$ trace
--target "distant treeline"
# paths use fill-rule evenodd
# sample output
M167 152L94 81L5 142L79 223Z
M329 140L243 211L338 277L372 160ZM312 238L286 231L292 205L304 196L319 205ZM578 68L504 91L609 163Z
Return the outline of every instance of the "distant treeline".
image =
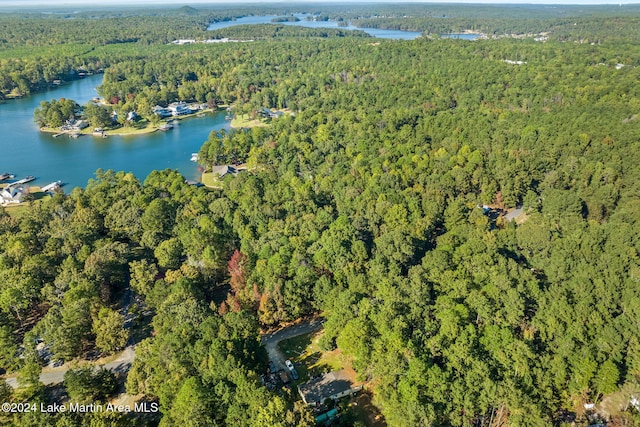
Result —
M363 33L346 31L339 29L308 29L273 26L232 27L214 32L206 31L211 22L233 20L242 16L272 14L286 17L295 12L314 14L318 20L333 20L343 23L350 22L358 27L423 31L426 35L455 33L467 30L485 33L490 36L548 33L549 39L583 43L604 43L612 41L633 44L640 36L640 7L635 5L615 6L522 6L417 5L335 6L320 9L309 5L293 5L284 7L268 7L227 9L212 7L197 9L190 7L119 11L82 10L77 12L47 14L33 13L16 13L0 15L0 100L41 90L56 80L69 80L74 78L74 70L98 71L122 60L144 57L147 50L181 39L202 40L213 37L231 37L249 39L295 37L361 37Z

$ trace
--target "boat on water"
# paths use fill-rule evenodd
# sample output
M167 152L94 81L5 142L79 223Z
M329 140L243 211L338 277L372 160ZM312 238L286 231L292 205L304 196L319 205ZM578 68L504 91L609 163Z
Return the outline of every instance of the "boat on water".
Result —
M195 162L197 162L199 158L198 153L193 153L192 152L190 161Z
M196 115L198 116L196 117L205 117L205 113L200 113Z
M173 125L169 123L161 125L158 129L161 131L167 131L173 129Z
M1 174L0 175L0 181L3 181L15 178L15 175L10 173L3 173Z
M226 115L225 118L225 120L232 120L233 118L233 116L231 115Z
M62 181L58 180L58 181L51 183L42 187L41 190L43 192L52 192L58 189L63 185Z

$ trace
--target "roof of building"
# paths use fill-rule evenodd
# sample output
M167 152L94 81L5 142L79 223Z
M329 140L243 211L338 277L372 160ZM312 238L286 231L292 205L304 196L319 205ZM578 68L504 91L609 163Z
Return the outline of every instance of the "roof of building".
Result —
M513 210L505 215L505 219L506 221L510 221L514 220L523 213L523 211L522 207L520 207Z
M233 174L237 173L236 169L232 166L226 165L214 165L216 166L212 166L212 168L211 172L214 174L218 174L220 178L221 178L228 174Z
M322 403L325 400L339 394L349 390L352 388L352 382L344 370L341 370L328 373L319 378L316 378L298 386L298 389L306 404Z

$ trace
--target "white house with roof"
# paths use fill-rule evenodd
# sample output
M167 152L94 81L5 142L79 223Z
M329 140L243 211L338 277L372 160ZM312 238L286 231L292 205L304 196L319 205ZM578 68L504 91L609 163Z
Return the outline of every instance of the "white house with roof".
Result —
M162 118L172 116L172 112L169 108L165 108L158 105L156 105L152 110L154 114L155 114Z
M171 115L176 116L184 115L189 114L192 112L186 102L177 102L169 104L167 108L171 111Z
M11 204L17 204L22 202L25 193L25 189L23 187L7 186L0 191L0 205L5 206Z

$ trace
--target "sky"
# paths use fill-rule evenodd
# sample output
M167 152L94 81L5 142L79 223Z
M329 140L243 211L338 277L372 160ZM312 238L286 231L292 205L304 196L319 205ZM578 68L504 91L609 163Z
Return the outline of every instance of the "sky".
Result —
M339 3L344 4L345 0L219 0L188 0L184 1L178 0L100 0L93 2L87 2L87 0L0 0L0 7L22 7L40 6L59 7L79 5L95 8L123 5L133 6L159 4L172 4L178 6L190 5L194 6L208 4L227 4L250 3L281 5L307 3ZM440 0L432 2L421 0L347 0L346 3L357 3L361 4L372 3L435 3L483 3L506 4L564 4L568 5L601 4L630 4L639 3L640 0Z

